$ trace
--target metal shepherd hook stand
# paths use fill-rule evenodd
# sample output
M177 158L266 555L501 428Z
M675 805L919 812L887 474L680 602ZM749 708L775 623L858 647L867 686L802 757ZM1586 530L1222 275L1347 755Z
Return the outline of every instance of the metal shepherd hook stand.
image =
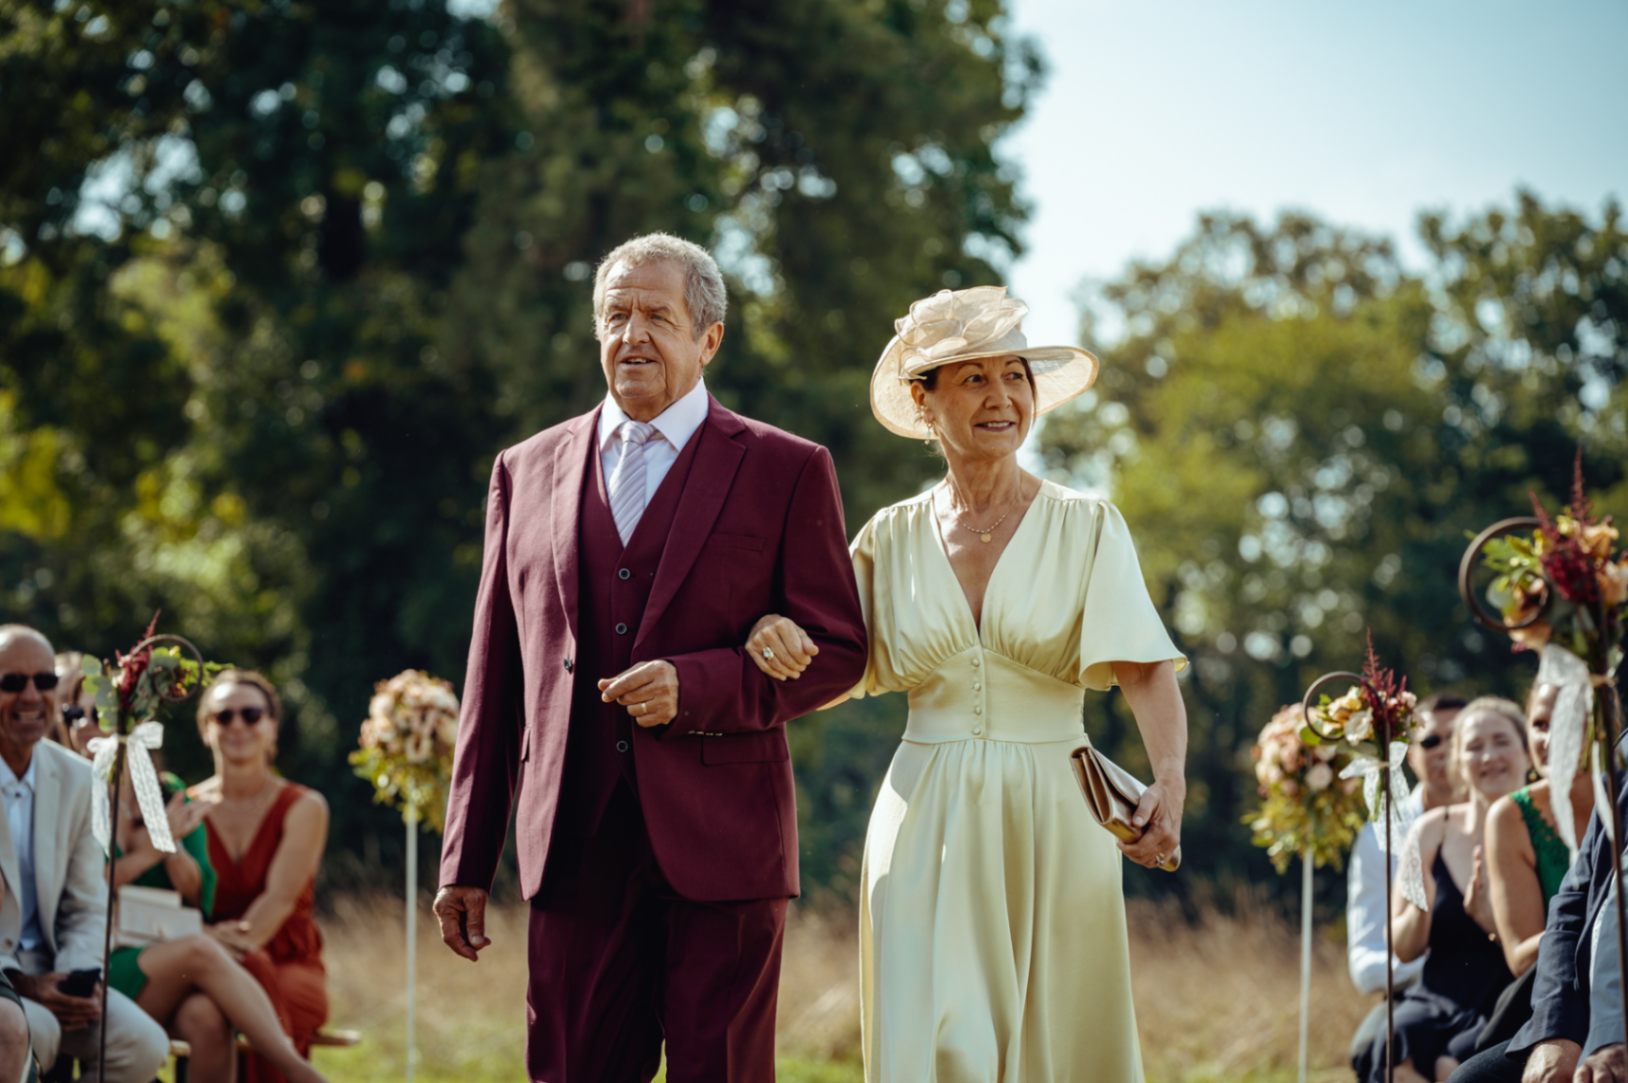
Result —
M1621 731L1620 704L1610 654L1611 646L1600 635L1592 642L1588 664L1591 676L1599 682L1594 701L1594 749L1605 766L1609 782L1608 811L1611 841L1610 848L1615 886L1616 938L1620 973L1628 973L1628 930L1623 889L1623 826L1620 808L1621 772L1615 751ZM1511 622L1486 607L1473 589L1472 578L1486 544L1508 533L1531 533L1542 525L1536 517L1525 516L1500 520L1477 535L1464 554L1459 569L1458 585L1461 596L1475 619L1485 627L1508 634L1534 625L1546 618L1556 591L1546 579L1542 605L1520 621ZM1591 614L1596 628L1603 630L1607 625L1604 605L1601 601ZM1623 1034L1628 1040L1628 999L1623 999ZM1566 800L1568 795L1555 795L1555 800Z
M98 1065L106 1065L108 985L107 969L111 954L114 910L116 902L114 875L116 863L112 855L117 845L120 807L119 789L125 767L126 757L125 742L121 739L116 749L111 776L107 783L111 789L109 804L110 827L109 834L109 855L106 868L107 890L100 1017L98 1021L99 1037ZM205 667L200 652L189 640L177 635L160 634L144 639L130 652L133 656L156 646L176 646L191 656L197 667L197 677L190 689L184 688L184 680L178 680L176 685L159 691L162 700L173 704L183 702L200 689L204 678ZM125 717L122 706L115 720L115 733L119 738L128 738L137 720ZM114 680L118 669L104 666L104 679Z
M1394 967L1392 918L1393 875L1385 876L1386 1010L1385 1079L1389 1080L1393 1073L1394 1001ZM1361 687L1371 703L1378 699L1377 691L1359 674L1347 671L1333 671L1323 675L1313 682L1302 697L1302 713L1305 723L1321 740L1338 741L1340 736L1326 732L1317 725L1311 708L1324 685L1343 680ZM1393 853L1392 810L1394 798L1389 770L1381 770L1382 799L1380 816L1384 824L1384 853L1388 864ZM1383 753L1389 748L1392 734L1388 712L1375 711L1375 739Z

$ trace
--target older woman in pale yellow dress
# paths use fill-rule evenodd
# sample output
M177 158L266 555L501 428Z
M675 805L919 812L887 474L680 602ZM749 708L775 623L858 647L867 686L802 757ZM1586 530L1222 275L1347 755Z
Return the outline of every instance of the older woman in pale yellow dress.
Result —
M1026 308L996 286L939 294L914 305L876 367L872 410L891 432L940 442L948 477L930 491L877 512L851 546L870 636L869 667L854 696L901 691L909 695L908 725L875 804L866 838L860 924L863 1044L866 1078L876 1083L1115 1082L1142 1080L1129 970L1119 852L1151 868L1179 845L1187 725L1174 674L1182 663L1147 594L1127 526L1113 505L1036 478L1021 469L1015 455L1035 416L1082 392L1096 376L1097 359L1073 347L1030 348L1019 327ZM1082 722L1084 690L1106 690L1118 682L1139 723L1155 778L1137 815L1148 825L1140 841L1123 846L1090 819L1070 766L1070 752L1086 743ZM809 663L814 646L795 624L771 613L755 626L747 647L764 672L788 680Z

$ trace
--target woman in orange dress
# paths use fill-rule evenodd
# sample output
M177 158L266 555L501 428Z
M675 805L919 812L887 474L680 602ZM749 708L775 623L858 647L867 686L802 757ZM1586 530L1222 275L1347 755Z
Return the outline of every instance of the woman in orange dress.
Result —
M322 940L314 918L314 881L325 845L329 818L327 804L318 792L280 778L273 770L281 705L273 684L257 673L229 669L216 678L200 701L198 720L201 735L214 754L215 774L192 790L194 798L208 806L210 858L218 877L210 932L266 987L299 1053L307 1057L313 1037L328 1017L325 969L321 958ZM285 1077L259 1056L246 1053L240 1083L283 1083Z

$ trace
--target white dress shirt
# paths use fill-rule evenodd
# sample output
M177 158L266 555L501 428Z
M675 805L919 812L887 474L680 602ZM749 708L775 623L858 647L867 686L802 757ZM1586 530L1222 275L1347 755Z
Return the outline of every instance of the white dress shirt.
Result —
M709 399L704 380L699 380L691 390L672 403L650 423L658 433L645 446L646 491L643 506L647 506L678 456L708 417ZM627 445L616 437L620 427L628 418L613 398L607 395L600 415L597 432L602 476L607 486Z
M33 839L33 822L36 769L36 759L31 756L29 765L20 779L5 760L0 758L0 792L4 798L7 824L18 866L20 884L14 885L21 909L20 951L39 951L46 944L39 918Z
M1383 825L1369 822L1360 832L1351 852L1347 872L1347 910L1348 970L1355 987L1363 994L1382 994L1385 988L1386 951L1385 874L1386 865L1379 830ZM1414 982L1422 970L1425 956L1406 963L1396 963L1395 984L1398 989ZM1423 806L1423 786L1418 786L1398 804L1409 819L1419 816ZM1390 876L1395 877L1405 839L1395 836L1389 867Z

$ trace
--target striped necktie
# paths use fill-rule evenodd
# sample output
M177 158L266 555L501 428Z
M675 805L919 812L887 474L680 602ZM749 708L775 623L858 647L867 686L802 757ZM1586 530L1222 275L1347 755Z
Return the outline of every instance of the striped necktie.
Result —
M609 495L613 517L624 546L628 543L646 505L646 445L658 432L651 424L629 420L619 425L618 434L622 449L609 483Z

